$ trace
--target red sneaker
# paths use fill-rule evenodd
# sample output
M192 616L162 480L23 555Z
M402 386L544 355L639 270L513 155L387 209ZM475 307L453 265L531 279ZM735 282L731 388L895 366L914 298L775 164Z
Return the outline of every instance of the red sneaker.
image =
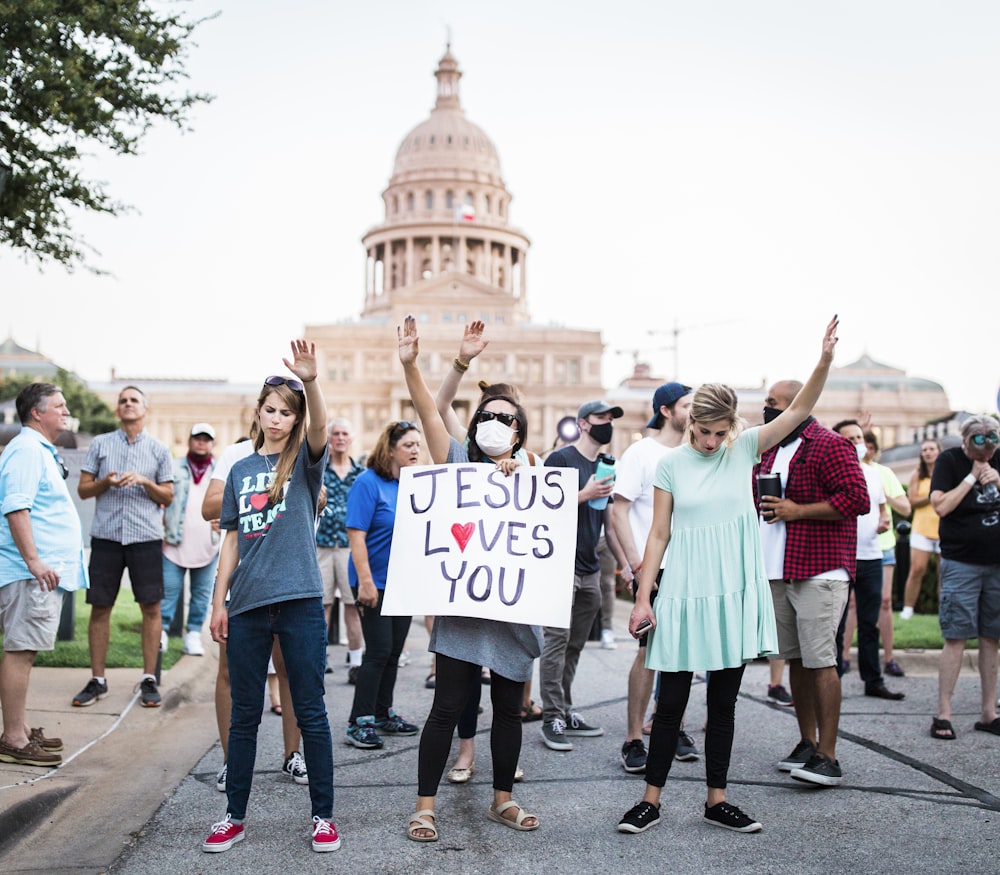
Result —
M324 852L335 851L340 847L341 841L334 823L330 820L325 819L318 816L313 817L314 826L312 836L312 849L317 852Z
M227 814L225 820L214 824L210 835L203 843L203 852L223 852L229 850L234 844L243 840L245 835L244 825L233 823L231 819L231 815Z

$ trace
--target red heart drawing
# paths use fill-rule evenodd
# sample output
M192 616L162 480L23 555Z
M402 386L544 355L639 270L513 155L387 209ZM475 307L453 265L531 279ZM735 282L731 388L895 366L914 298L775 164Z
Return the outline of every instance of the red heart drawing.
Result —
M463 525L456 523L451 526L451 532L463 553L465 549L474 532L474 524L470 522Z
M250 503L253 508L257 510L262 510L267 506L269 498L267 493L258 493L250 496Z

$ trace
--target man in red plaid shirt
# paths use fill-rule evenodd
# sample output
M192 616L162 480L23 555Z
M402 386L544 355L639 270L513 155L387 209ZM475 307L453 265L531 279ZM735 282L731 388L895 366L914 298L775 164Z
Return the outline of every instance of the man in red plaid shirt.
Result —
M825 786L838 786L843 778L835 753L841 701L835 637L856 568L857 516L869 512L868 488L855 450L848 441L809 418L777 446L764 453L754 474L775 473L781 475L782 496L757 496L761 515L761 541L775 608L780 656L788 660L790 685L801 737L794 751L777 765L796 779ZM803 384L796 381L780 381L769 389L764 414L765 423L787 408Z

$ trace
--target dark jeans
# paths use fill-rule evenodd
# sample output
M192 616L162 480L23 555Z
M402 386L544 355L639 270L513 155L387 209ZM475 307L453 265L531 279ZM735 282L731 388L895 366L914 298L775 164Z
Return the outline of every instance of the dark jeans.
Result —
M309 775L309 790L313 815L328 819L332 818L334 804L332 742L325 702L325 621L321 597L280 602L230 616L227 649L232 707L228 749L226 789L229 815L238 820L245 818L255 763L258 729L263 709L268 663L275 635L279 641L288 676L294 710L302 736L304 755Z
M879 654L879 633L878 622L882 595L882 559L858 560L856 564L856 578L851 587L855 595L858 643L858 665L859 673L867 691L885 683L881 672ZM837 632L836 642L838 658L843 651L846 617L846 607Z
M350 723L355 723L358 717L373 716L377 719L385 718L392 705L399 660L412 620L410 616L397 617L381 615L381 611L385 590L380 590L377 604L374 608L359 606L365 650L356 681Z
M715 670L709 673L707 685L707 723L705 745L707 787L721 789L726 787L735 726L735 706L745 667ZM661 788L665 785L676 751L681 722L688 703L693 672L660 672L660 689L653 721L646 767L645 778L647 784Z
M436 683L432 708L421 733L418 762L418 796L435 796L449 755L454 730L472 693L472 682L480 683L481 666L436 654ZM493 709L491 744L494 789L509 792L513 789L514 776L520 753L522 734L521 710L524 682L515 682L492 671L490 690Z

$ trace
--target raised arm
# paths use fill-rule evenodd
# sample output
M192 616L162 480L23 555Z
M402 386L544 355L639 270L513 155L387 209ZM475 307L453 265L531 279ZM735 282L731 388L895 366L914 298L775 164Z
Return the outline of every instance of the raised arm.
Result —
M283 363L303 383L308 419L306 438L309 448L311 461L315 462L322 456L327 444L327 410L324 398L316 379L318 373L315 354L315 343L301 339L291 341L292 361L283 358Z
M760 427L758 434L758 453L762 453L779 443L809 416L819 397L825 384L833 359L834 351L837 341L838 317L835 315L828 324L824 335L820 359L808 380L789 405L778 417Z
M405 380L410 397L421 423L430 455L435 463L446 462L450 445L450 437L429 390L418 367L419 341L415 319L411 316L406 316L403 326L397 328L400 361L403 366Z
M438 412L442 419L449 434L459 441L465 440L466 430L459 421L452 406L459 386L472 360L486 348L488 341L483 340L484 323L478 319L465 326L463 336L458 355L444 377L435 399Z

